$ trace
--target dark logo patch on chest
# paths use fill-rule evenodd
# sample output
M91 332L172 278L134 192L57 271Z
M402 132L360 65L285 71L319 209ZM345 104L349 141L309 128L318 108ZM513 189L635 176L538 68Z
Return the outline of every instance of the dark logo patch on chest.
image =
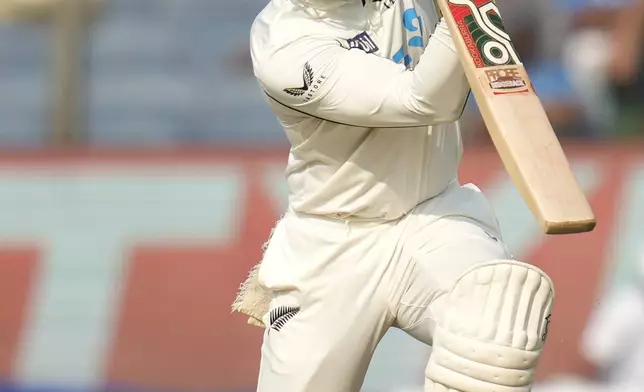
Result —
M367 53L376 53L379 49L375 42L373 40L366 32L363 32L348 40L347 41L350 49L359 49Z
M381 3L388 9L394 6L396 2L396 0L371 0L372 3ZM367 0L362 0L362 3L363 7L366 6L367 2Z

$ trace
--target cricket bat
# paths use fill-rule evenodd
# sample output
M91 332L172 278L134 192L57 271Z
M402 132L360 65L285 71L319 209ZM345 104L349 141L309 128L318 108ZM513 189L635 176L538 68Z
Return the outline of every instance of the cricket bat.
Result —
M566 234L592 231L596 224L595 216L571 169L565 154L508 33L504 29L499 9L493 0L436 0L450 30L471 88L485 123L505 168L541 227L545 234Z

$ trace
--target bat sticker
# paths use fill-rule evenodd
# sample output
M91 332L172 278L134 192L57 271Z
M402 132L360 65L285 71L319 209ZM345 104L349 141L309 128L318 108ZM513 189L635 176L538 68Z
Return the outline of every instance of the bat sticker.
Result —
M494 68L494 69L485 70L485 74L489 85L495 95L499 95L515 93L523 93L531 91L528 84L522 75L518 67L513 67Z

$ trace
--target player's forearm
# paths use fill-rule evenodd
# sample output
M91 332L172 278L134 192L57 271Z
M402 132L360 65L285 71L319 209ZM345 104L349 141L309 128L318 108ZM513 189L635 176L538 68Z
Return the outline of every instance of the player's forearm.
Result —
M438 25L434 34L430 39L429 43L416 68L412 73L411 80L406 87L409 92L408 100L410 108L421 114L432 118L432 123L452 122L460 118L469 90L469 85L452 40L445 22L441 21Z
M461 116L469 87L445 24L441 23L429 41L419 63L413 71L388 59L357 49L348 50L339 45L337 39L324 37L303 38L274 53L255 57L255 72L267 94L274 100L285 106L321 119L360 127L401 128L433 125L455 121Z
M375 127L402 127L427 126L453 122L460 118L469 92L469 85L446 24L441 22L432 36L419 62L413 71L407 70L389 60L356 52L346 57L337 65L336 74L340 75L332 90L323 102L334 102L334 105L320 105L316 108L324 119L333 116L340 122L353 125ZM334 112L326 110L330 106ZM362 95L354 94L360 90Z

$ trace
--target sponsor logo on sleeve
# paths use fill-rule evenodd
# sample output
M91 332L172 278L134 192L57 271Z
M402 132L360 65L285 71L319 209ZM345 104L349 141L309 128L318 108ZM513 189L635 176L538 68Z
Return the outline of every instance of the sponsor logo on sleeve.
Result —
M303 104L311 101L326 79L326 76L321 75L316 77L314 70L308 61L303 68L303 84L301 87L287 88L282 91L294 97L304 97Z

